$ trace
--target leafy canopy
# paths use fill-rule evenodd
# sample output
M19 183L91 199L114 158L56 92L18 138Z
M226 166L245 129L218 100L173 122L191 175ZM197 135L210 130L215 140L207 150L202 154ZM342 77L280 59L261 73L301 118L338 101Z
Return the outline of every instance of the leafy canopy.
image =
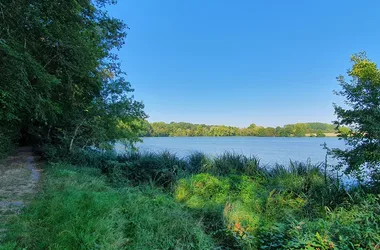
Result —
M340 161L340 165L345 167L347 173L355 174L359 177L363 178L368 173L371 181L375 184L379 185L380 161L380 72L376 64L367 58L365 52L351 56L352 67L348 71L349 81L343 75L337 78L342 89L335 94L345 98L345 105L341 106L334 104L335 112L337 119L336 123L339 128L343 126L351 128L351 132L346 129L338 129L340 137L344 139L349 147L346 150L334 149L334 154Z
M143 108L143 104L133 99L131 85L125 80L117 57L113 52L124 44L126 25L121 21L109 16L103 6L113 4L117 1L101 0L57 0L53 1L41 0L32 1L24 0L5 0L0 2L0 75L0 132L8 136L1 136L0 142L21 140L25 143L41 144L48 143L58 144L65 148L80 147L91 145L106 146L118 139L125 138L129 143L138 140L137 134L141 126L139 121L146 118Z

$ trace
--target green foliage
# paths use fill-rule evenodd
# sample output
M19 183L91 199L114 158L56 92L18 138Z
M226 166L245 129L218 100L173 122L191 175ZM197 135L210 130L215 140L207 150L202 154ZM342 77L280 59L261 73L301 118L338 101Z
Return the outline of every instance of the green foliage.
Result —
M207 165L211 165L211 159L208 158L204 153L200 152L194 152L187 157L188 162L188 166L187 171L189 171L191 173L196 173L194 174L200 173L202 169L204 169Z
M372 184L374 188L380 188L380 170L379 166L380 160L380 131L379 127L380 119L380 71L375 63L369 60L364 53L362 53L351 57L352 66L347 75L351 78L349 82L342 76L337 77L342 90L336 93L345 98L347 104L347 108L334 105L336 115L338 120L335 122L339 127L344 126L351 128L351 132L340 130L340 135L350 147L344 150L336 149L333 150L334 155L340 159L342 168L343 166L347 173L356 174L360 179L369 174Z
M341 249L368 249L366 248L376 249L376 246L379 247L380 239L380 197L372 196L368 196L362 204L355 205L350 208L339 208L333 211L328 211L328 218L329 220L328 229L331 239L338 244L339 244Z
M142 103L136 102L130 94L133 90L128 82L123 78L124 74L121 70L116 55L112 54L113 50L121 48L124 42L126 26L120 20L110 17L102 6L116 1L65 0L49 1L40 0L31 2L23 1L1 1L0 12L4 14L0 20L0 97L0 122L2 131L11 131L11 136L3 136L4 145L18 142L25 144L40 144L49 143L58 144L71 150L75 147L94 146L105 148L119 139L125 139L125 143L132 143L138 140L137 136L142 126L142 120L146 118Z
M7 130L1 126L0 127L0 159L4 158L13 148L13 146L12 141L16 138L17 132L11 130L11 131Z
M306 124L300 123L298 123L294 125L293 129L293 133L295 137L304 137L307 131L307 127Z
M132 224L128 224L130 228L142 229L139 222L161 233L159 237L174 237L182 239L186 233L171 225L174 229L165 228L166 232L157 228L162 221L166 222L164 211L154 209L161 207L177 221L183 216L189 219L189 228L194 223L204 229L207 234L211 236L218 247L234 249L357 249L375 249L379 236L379 197L365 195L365 190L358 187L348 189L342 186L340 181L333 177L319 165L313 165L309 163L292 162L287 166L276 166L263 169L253 157L246 157L233 153L228 153L212 158L200 153L181 159L167 152L152 154L131 153L123 156L105 151L85 150L73 151L68 154L52 153L56 160L65 160L79 165L96 167L91 174L98 175L99 168L108 177L107 181L119 190L118 202L123 203L123 213L134 218ZM139 247L154 241L155 234L150 233L131 233L127 230L128 243L140 242ZM65 180L73 173L87 170L65 168ZM160 191L155 191L154 187L164 187L170 193L165 195ZM177 207L181 209L176 215L171 214ZM183 204L183 209L172 200ZM77 183L71 183L70 187L77 187ZM198 237L207 237L201 232ZM108 189L116 191L107 184ZM50 207L45 202L44 207ZM59 190L70 189L65 187ZM150 188L145 188L148 183Z
M326 136L325 133L322 132L324 131L318 130L316 134L316 137L325 137Z
M179 182L175 192L175 197L177 201L184 202L189 208L195 208L199 209L211 207L216 206L223 207L226 201L230 185L228 179L219 179L209 174L202 173L204 174L199 174L192 177L188 180L183 179Z
M134 185L147 184L163 187L169 189L173 187L179 176L182 176L188 167L188 162L179 158L175 155L165 151L160 153L146 153L132 152L122 155L118 155L112 151L102 151L90 149L85 150L77 149L68 152L64 150L48 146L45 151L45 157L49 159L53 162L57 162L62 161L81 166L91 167L100 169L102 173L112 178L115 185L119 185L128 180L129 183Z
M278 165L269 172L270 178L268 178L268 185L273 189L283 192L291 193L295 197L299 197L306 200L304 211L308 216L317 216L324 212L324 207L327 206L331 208L334 208L345 202L349 202L351 198L340 182L334 177L332 177L332 173L321 172L321 164L314 165L309 163L295 162L291 161L288 167Z
M139 134L142 136L152 137L185 136L248 136L271 137L277 136L278 137L285 137L296 136L300 137L305 136L306 133L316 133L320 131L323 133L334 133L336 126L332 124L318 123L299 123L276 128L257 126L253 124L246 128L241 128L221 125L215 126L217 125L194 124L181 122L178 123L172 122L168 124L163 122L154 122L149 124L146 120L141 131L146 131Z
M200 225L167 194L146 187L136 188L130 187L118 190L114 189L107 184L106 180L97 169L72 167L64 164L56 164L51 166L45 178L44 191L11 226L11 233L4 245L10 249L121 249L213 249L212 240L203 231Z
M204 173L179 180L174 193L176 200L185 204L196 217L207 218L204 222L209 233L213 234L217 242L225 246L250 249L332 249L336 247L344 249L353 249L359 246L363 249L375 247L375 243L379 236L377 232L380 225L379 220L379 199L366 198L354 199L354 197L360 195L360 191L354 189L348 190L342 187L336 179L322 172L320 165L314 165L307 163L291 162L288 167L278 166L265 171L260 168L256 169L256 174L250 176L238 174L232 169L239 169L240 165L230 161L229 154L214 161L224 161L226 165L230 164L232 171L218 176ZM360 222L366 215L369 220L365 222ZM221 235L221 230L225 232L225 236ZM223 225L219 224L222 216ZM364 229L369 234L362 234ZM215 174L215 167L211 173Z
M363 203L347 208L340 207L334 210L327 210L325 217L312 220L306 218L301 221L294 220L287 223L281 223L269 228L263 228L260 234L262 249L317 249L378 249L380 237L378 230L380 224L379 217L380 213L379 206L379 198L368 196Z
M110 151L101 151L90 149L85 150L79 149L68 151L64 148L59 148L46 145L44 149L45 157L53 162L65 161L76 165L100 168L104 174L109 175L117 171L121 181L128 179L133 184L149 184L163 187L168 189L172 189L178 179L189 174L200 173L210 173L216 175L244 174L261 178L265 178L265 174L259 165L259 159L255 157L248 157L234 153L226 152L214 158L210 158L201 153L196 152L182 159L166 151L158 153L146 153L132 152L122 155L118 155Z
M339 135L343 136L347 136L351 133L353 132L347 127L339 127L338 129Z
M260 160L254 156L248 157L244 155L230 152L226 152L214 158L212 163L213 167L208 171L216 175L240 174L253 175L258 175L260 174L259 170L259 166Z
M178 176L185 170L187 166L187 162L178 158L176 155L171 154L168 152L156 153L158 154L150 153L145 154L137 153L131 153L127 155L119 157L118 161L125 163L124 171L126 177L132 181L137 184L147 183L168 188L172 188L176 181Z

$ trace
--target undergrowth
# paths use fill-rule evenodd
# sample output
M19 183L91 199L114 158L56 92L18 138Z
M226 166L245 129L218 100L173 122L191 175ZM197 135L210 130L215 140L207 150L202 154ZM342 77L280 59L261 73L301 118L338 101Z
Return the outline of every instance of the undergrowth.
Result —
M51 165L45 177L44 190L36 200L10 226L10 234L2 249L156 249L213 249L213 243L210 237L204 233L200 221L196 220L169 195L158 190L143 186L116 189L110 186L105 177L101 175L99 169L74 167L70 165L61 163Z
M156 153L139 153L133 152L123 155L93 150L81 150L68 153L53 148L45 151L46 158L52 162L66 162L51 165L46 178L45 191L18 219L7 242L8 246L27 247L31 249L234 249L380 249L380 195L360 186L348 188L321 164L290 162L288 166L263 166L257 158L244 156L234 153L227 153L212 158L198 152L182 159L168 152Z

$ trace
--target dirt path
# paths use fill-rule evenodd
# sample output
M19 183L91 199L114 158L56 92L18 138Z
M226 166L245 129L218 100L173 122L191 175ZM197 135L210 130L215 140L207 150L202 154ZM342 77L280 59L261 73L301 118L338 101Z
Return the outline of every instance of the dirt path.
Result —
M5 236L7 230L6 227L12 217L17 215L21 210L33 197L37 190L37 185L40 178L40 170L38 166L39 157L32 155L32 149L28 147L17 149L17 152L13 155L4 160L0 161L0 239Z

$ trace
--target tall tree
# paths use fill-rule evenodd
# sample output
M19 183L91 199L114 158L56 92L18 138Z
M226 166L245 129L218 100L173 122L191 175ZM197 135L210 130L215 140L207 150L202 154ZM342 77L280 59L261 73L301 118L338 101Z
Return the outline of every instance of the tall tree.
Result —
M349 147L345 150L335 149L333 151L335 155L340 161L340 165L345 167L346 173L355 174L359 177L364 179L367 174L372 184L379 186L380 162L380 72L376 64L367 58L364 52L351 57L352 67L348 70L349 82L343 75L337 78L342 89L335 93L345 98L345 107L334 104L335 112L337 119L336 123L338 127L347 126L353 130L339 129L339 136L344 139L346 143Z
M294 136L299 137L304 137L307 132L307 125L303 123L296 123L293 128L293 132Z
M128 82L123 78L124 74L120 69L117 56L111 52L124 44L126 24L117 19L110 17L104 8L105 5L117 3L112 0L57 0L53 1L43 0L5 0L0 2L0 69L2 77L0 89L0 123L5 127L16 127L22 138L28 138L37 143L58 143L70 149L75 146L104 145L124 137L128 142L136 141L139 127L142 123L137 121L146 118L142 103L136 102L131 94L133 90Z

